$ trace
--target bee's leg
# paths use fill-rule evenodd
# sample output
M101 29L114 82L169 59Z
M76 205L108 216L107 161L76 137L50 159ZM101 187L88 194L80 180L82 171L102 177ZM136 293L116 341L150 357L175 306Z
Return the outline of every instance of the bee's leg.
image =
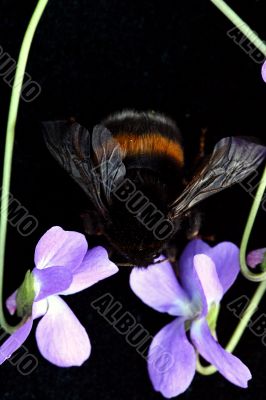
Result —
M203 160L206 155L205 149L206 145L206 137L208 130L208 128L204 127L206 128L201 128L200 136L199 141L199 146L198 153L195 160L194 159L194 164L197 165Z
M184 232L180 233L178 233L173 236L164 246L163 252L168 260L171 262L173 266L176 264L184 248L187 243L187 240L184 234Z
M167 242L164 249L167 259L173 264L178 260L180 255L187 243L187 240L191 240L199 237L199 233L201 225L202 217L201 213L196 209L192 209L185 214L185 218L182 222L182 229L179 233L175 234L171 240Z
M101 218L96 211L92 210L87 210L89 211L84 211L81 215L81 216L83 223L84 230L87 235L102 235L104 232L104 227Z
M208 235L199 235L199 238L205 241L211 242L215 242L216 240L216 236L214 234L210 234Z
M177 261L178 257L178 251L177 246L173 243L168 243L166 250L166 256L169 261L173 264Z
M201 226L202 220L202 215L197 209L193 209L187 214L186 225L186 235L188 240L191 240L198 237Z
M208 241L215 241L215 235L211 234L205 234L201 232L200 231L202 223L203 218L203 214L196 209L193 210L191 210L187 216L187 218L186 235L188 240L197 239L195 238L200 239Z
M207 127L203 127L205 128L201 128L200 140L199 147L199 158L201 158L205 157L206 138L207 133L208 131Z

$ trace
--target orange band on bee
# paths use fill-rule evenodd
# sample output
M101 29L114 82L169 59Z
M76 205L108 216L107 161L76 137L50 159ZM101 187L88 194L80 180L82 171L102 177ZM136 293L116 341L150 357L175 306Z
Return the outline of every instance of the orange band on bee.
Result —
M115 136L115 138L118 142L123 152L123 156L133 156L143 154L165 155L170 157L174 159L181 167L184 163L184 155L182 147L179 143L169 138L163 136L159 133L154 132L141 135L136 135L129 133L120 133Z

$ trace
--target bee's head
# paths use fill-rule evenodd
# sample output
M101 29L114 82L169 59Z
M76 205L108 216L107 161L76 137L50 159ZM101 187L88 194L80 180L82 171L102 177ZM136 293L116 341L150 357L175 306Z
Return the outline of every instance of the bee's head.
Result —
M156 259L161 255L162 249L161 244L155 243L151 246L144 247L143 248L141 244L133 246L129 246L125 248L119 249L120 258L118 254L118 263L122 265L127 265L141 267L146 267L154 263Z
M120 210L123 215L119 215L119 219L117 214L112 218L105 230L105 235L117 254L117 259L120 264L145 267L155 262L153 261L161 255L167 240L161 240L155 235L153 230L150 230L134 216L128 213L124 213Z

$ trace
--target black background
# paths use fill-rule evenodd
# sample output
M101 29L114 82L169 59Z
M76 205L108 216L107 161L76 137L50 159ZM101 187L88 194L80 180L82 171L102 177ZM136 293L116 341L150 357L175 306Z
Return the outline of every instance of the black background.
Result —
M33 267L33 252L37 241L46 230L55 225L59 225L68 230L83 230L79 215L86 202L85 196L57 165L47 152L41 136L40 121L74 116L78 121L90 128L112 111L130 108L141 110L152 109L167 113L175 119L183 132L188 164L195 157L201 128L207 127L207 146L209 150L220 137L231 135L258 136L263 142L265 135L265 104L266 84L261 80L260 65L255 63L226 33L233 26L208 0L186 1L136 1L106 0L90 1L50 0L34 39L26 71L42 86L41 95L31 103L21 102L16 133L11 193L39 220L38 229L29 237L22 238L14 227L9 229L6 259L5 296L9 295L20 283L26 270ZM129 289L128 280L129 270L123 269L117 275L79 294L66 299L88 331L92 344L92 357L80 368L60 369L48 363L38 352L33 333L26 343L27 349L38 357L39 363L37 370L28 376L23 376L7 362L0 368L0 383L1 399L105 399L129 400L162 399L161 395L153 391L146 370L146 363L107 322L91 308L90 302L108 291L153 335L171 319L152 310L141 303ZM179 398L186 399L259 399L265 399L265 348L260 339L247 330L235 353L251 368L253 378L247 391L235 387L218 374L208 377L196 376L190 388ZM205 230L216 235L216 241L230 240L239 245L252 198L242 187L238 186L216 196L205 203ZM35 5L35 1L1 0L0 44L13 58L17 58L23 35ZM250 297L256 286L241 278L225 298L219 326L220 342L225 345L237 321L225 305L244 293ZM266 37L265 19L266 7L264 0L235 1L228 2L262 37ZM0 80L0 110L1 148L3 144L10 93L10 88ZM260 211L249 248L265 246L265 212ZM256 316L262 315L265 309L261 303Z

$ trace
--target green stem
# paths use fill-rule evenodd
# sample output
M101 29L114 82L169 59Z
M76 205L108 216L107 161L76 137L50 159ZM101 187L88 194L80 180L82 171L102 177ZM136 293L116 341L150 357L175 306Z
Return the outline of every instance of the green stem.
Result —
M250 271L246 264L246 252L249 239L255 220L257 213L259 208L265 191L266 185L266 168L265 168L258 188L250 212L244 232L240 248L240 258L241 270L244 276L249 280L257 282L262 281L266 279L266 272L261 272L263 273L256 274Z
M266 290L266 281L262 281L258 286L247 308L243 314L243 315L232 336L227 345L226 348L229 352L233 352L246 328L252 316L256 311L261 300Z
M242 272L247 279L254 281L262 281L256 290L248 306L234 332L226 347L226 351L233 352L248 325L250 319L257 308L266 290L266 272L255 274L249 270L246 264L246 251L248 242L256 216L262 200L266 186L266 167L265 169L255 196L247 222L244 232L240 248L240 263ZM197 371L203 375L210 375L217 371L213 365L205 366L207 367L202 366L198 356L197 361Z
M266 188L266 167L265 169L260 184L256 193L247 222L241 243L240 250L240 259L241 271L245 277L252 281L261 281L260 285L257 288L249 304L226 347L227 352L232 353L239 342L252 316L256 310L266 290L266 272L255 274L249 270L246 264L246 252L249 239L255 220L259 208ZM266 46L258 36L223 0L211 0L211 1L260 51L266 56ZM197 366L196 368L198 372L204 375L211 375L217 371L213 365L205 366L207 367L202 366L198 356L197 361Z
M256 48L260 50L263 55L266 56L266 46L265 44L259 37L231 8L222 0L211 0L211 1L229 20L245 35Z
M266 271L259 274L252 273L249 269L246 264L246 253L248 242L253 225L266 187L266 167L264 172L253 203L248 219L245 230L243 236L240 248L240 258L241 270L244 276L248 279L252 281L258 282L263 281L266 277ZM234 24L254 45L258 49L266 56L266 45L258 36L223 0L211 0L212 3Z
M0 238L0 326L11 334L17 327L10 326L6 321L3 309L3 280L4 270L5 250L7 229L9 196L12 165L13 150L16 124L20 97L23 81L22 77L24 76L27 61L29 52L34 34L40 19L49 0L39 0L33 14L26 31L22 44L19 56L12 90L9 110L7 124L6 138L4 158L1 200Z

